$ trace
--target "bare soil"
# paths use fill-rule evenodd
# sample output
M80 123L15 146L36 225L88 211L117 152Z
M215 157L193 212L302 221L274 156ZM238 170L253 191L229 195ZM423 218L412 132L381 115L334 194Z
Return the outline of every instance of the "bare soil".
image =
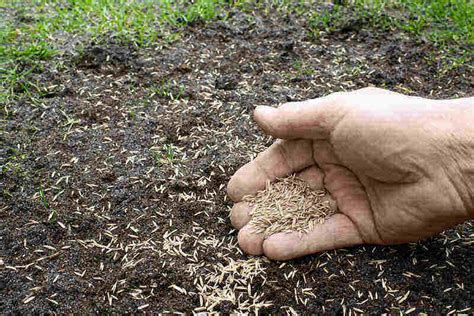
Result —
M99 45L91 43L81 56L72 58L65 68L49 68L33 75L41 79L47 91L39 103L32 103L25 98L12 106L0 139L0 157L11 167L2 171L0 182L0 313L85 313L159 311L185 312L211 310L223 312L254 310L266 312L356 313L411 312L445 313L455 310L470 313L473 302L473 233L472 221L420 243L389 247L367 246L322 253L283 264L243 255L236 245L236 233L227 218L231 204L226 198L225 185L234 171L273 141L258 130L251 118L252 109L259 104L271 105L321 96L335 91L348 90L374 85L409 94L433 98L449 98L473 94L473 67L464 66L442 72L442 55L431 44L396 33L381 33L358 24L338 30L317 39L310 38L304 30L304 21L274 13L249 15L237 11L228 21L192 25L178 42L144 49L112 42Z

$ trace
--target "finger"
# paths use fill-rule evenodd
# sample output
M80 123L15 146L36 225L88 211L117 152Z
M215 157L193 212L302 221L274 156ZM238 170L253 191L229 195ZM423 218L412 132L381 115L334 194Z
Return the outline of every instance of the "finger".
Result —
M252 207L249 203L245 202L240 202L235 204L232 208L230 216L231 222L234 228L239 229L240 229L246 225L249 221L251 217L250 214Z
M272 181L279 177L284 177L290 174L297 172L314 164L312 153L312 146L310 140L294 140L290 141L278 140L253 160L242 167L234 174L229 182L227 189L228 194L231 199L236 202L240 201L245 195L253 195L258 191L264 189L267 181Z
M327 165L342 165L339 159L335 153L332 146L330 142L325 140L317 140L312 143L314 153L313 155L314 159L317 164L323 171Z
M334 213L338 212L338 206L336 200L330 195L325 195L321 200L322 204L323 203L327 202L330 208Z
M348 216L357 226L361 228L359 232L362 238L366 241L373 243L381 243L382 240L377 230L373 213L365 189L355 174L346 168L341 166L328 164L324 167L325 175L325 186L335 200L341 212Z
M316 225L313 230L305 234L301 234L297 232L285 233L279 233L269 236L263 243L263 252L266 257L273 260L287 260L319 252L362 244L363 242L355 226L349 218L342 214L335 214L326 220L324 223Z
M299 178L305 181L311 189L316 190L320 190L324 189L324 182L323 184L324 175L320 168L316 167L318 166L313 165L303 170L296 175Z
M307 139L328 139L331 132L335 126L342 118L344 114L342 107L342 93L336 93L321 98L300 102L286 103L277 108L262 106L257 107L254 112L254 119L263 130L267 134L280 139L296 139L300 138Z
M366 241L373 243L381 243L382 240L376 228L372 210L364 187L356 175L350 170L341 164L330 143L326 141L315 141L313 144L315 161L321 168L325 175L324 180L324 185L336 202L339 210L350 218L360 228L360 235Z
M357 95L395 95L406 96L389 90L388 90L375 87L371 86L369 86L367 87L352 91L351 93Z
M239 231L238 238L239 247L246 253L250 255L263 255L263 249L264 235L262 234L255 233L249 225L246 225Z

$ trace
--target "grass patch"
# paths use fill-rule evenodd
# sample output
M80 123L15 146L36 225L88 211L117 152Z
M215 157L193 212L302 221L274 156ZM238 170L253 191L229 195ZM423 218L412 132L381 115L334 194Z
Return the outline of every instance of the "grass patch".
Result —
M383 30L394 29L400 29L417 36L423 36L438 45L444 46L453 44L462 45L474 45L474 8L472 1L466 0L358 0L356 1L335 1L335 4L319 12L312 13L308 21L309 28L313 34L317 36L324 32L331 32L342 28L349 23L358 23Z
M449 64L454 66L465 63L466 55L472 53L472 49L465 49L466 45L474 45L474 7L471 0L340 0L329 3L322 1L312 1L268 0L264 1L246 0L196 0L192 1L178 0L65 0L57 1L35 0L5 0L3 4L2 12L6 13L0 24L0 102L4 103L13 98L22 96L41 97L41 86L34 80L32 74L41 73L47 65L54 68L54 63L47 63L52 59L59 64L66 47L74 42L78 44L72 50L80 51L85 43L108 41L112 39L117 42L131 43L140 47L172 42L179 38L180 30L190 24L217 19L226 19L231 9L237 9L251 14L256 11L273 14L296 14L306 18L309 33L316 37L359 23L364 27L382 30L401 30L417 37L424 37L452 54L455 61ZM180 91L171 91L165 87L156 94L173 99L180 95Z
M29 10L24 9L26 1L7 1L15 11L17 16L15 28L18 33L28 35L23 39L29 39L46 41L57 32L64 32L71 36L86 35L95 42L106 36L110 35L117 39L143 46L155 42L163 32L166 27L178 27L187 25L201 20L205 21L215 18L219 11L221 0L197 0L192 2L184 1L162 0L158 1L152 0L133 1L129 0L91 0L33 1L29 0Z
M179 38L179 30L187 25L201 21L208 21L219 16L225 18L224 11L220 10L223 0L198 0L191 2L182 0L178 1L166 0L155 1L151 0L134 1L128 0L109 0L17 1L7 0L4 5L6 11L11 14L0 23L0 74L1 82L0 101L5 101L17 94L33 94L37 91L35 82L29 79L32 72L41 72L43 68L43 61L49 60L55 56L61 54L64 46L74 38L84 39L81 43L96 42L113 39L118 42L132 43L138 46L154 45L161 42L168 43ZM83 47L75 47L77 51Z
M438 48L438 52L433 52L431 56L426 56L427 60L431 60L440 66L440 72L445 73L468 63L472 59L474 39L474 6L470 0L365 0L345 1L338 1L322 10L309 13L308 28L311 35L316 38L335 31L365 28L389 32L401 31L413 38L429 40Z

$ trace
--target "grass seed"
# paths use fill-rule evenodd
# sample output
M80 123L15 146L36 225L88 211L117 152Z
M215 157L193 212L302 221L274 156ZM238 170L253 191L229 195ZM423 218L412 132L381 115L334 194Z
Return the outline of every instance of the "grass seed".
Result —
M255 233L264 234L265 238L273 234L281 232L291 232L296 231L302 233L306 233L310 231L318 224L322 224L326 218L335 213L337 209L334 201L326 191L322 190L314 190L303 180L293 175L286 178L279 179L273 183L267 182L265 189L258 192L253 196L245 196L242 200L252 205L251 218L249 225Z

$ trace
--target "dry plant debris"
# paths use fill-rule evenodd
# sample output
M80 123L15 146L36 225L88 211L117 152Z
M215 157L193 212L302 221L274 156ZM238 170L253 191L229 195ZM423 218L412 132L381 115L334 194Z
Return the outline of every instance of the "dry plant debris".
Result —
M263 258L252 258L245 260L234 260L223 255L224 264L219 262L209 267L203 268L194 282L198 292L199 300L199 307L195 308L193 312L214 311L222 302L228 302L239 308L232 312L238 313L244 311L248 312L253 311L257 312L261 309L267 307L272 306L272 301L266 300L262 291L252 289L252 285L256 283L265 284L267 280L264 266L268 261ZM203 265L201 263L196 265L189 265L190 271ZM195 270L191 273L196 275Z
M250 227L257 233L264 234L265 238L275 233L296 231L302 233L306 233L312 230L316 224L320 224L324 222L327 217L335 213L337 209L335 203L326 191L322 190L314 190L303 180L293 175L289 177L281 179L274 183L268 182L265 189L260 191L255 196L246 196L242 199L253 206L251 213Z

